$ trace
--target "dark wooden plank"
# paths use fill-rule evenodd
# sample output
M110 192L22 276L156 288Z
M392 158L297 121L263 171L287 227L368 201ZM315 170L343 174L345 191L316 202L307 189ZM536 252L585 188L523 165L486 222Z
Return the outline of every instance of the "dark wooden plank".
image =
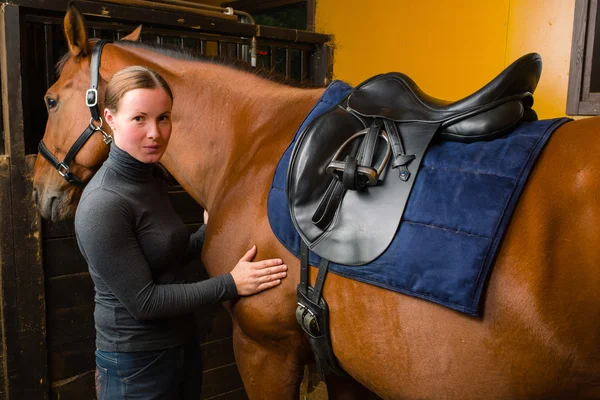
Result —
M47 298L48 312L61 309L67 309L76 307L93 306L94 302L94 284L88 272L73 274L50 278L47 281Z
M230 314L223 306L219 305L202 307L196 314L196 318L198 329L198 336L202 343L214 341L230 337L232 334L232 323Z
M108 18L119 20L139 21L137 23L153 25L157 24L178 27L183 29L198 30L213 33L235 34L239 36L252 37L256 29L253 25L239 23L225 18L191 14L184 11L165 11L150 7L131 6L87 1L73 1L85 16ZM66 12L69 0L16 0L15 4L36 9Z
M53 223L47 220L42 220L42 236L44 240L56 238L70 237L75 235L73 221L64 221Z
M232 337L222 339L201 344L201 348L203 359L203 368L205 371L235 363L235 358L233 350L233 341Z
M247 400L248 398L247 393L246 395L245 389L241 388L241 389L236 390L223 394L218 395L208 398L207 398L203 396L202 399L205 400Z
M90 370L80 375L61 381L53 383L50 392L50 398L53 400L92 400L96 399L94 380L94 376L95 370Z
M83 273L88 271L87 263L79 251L75 237L65 237L61 238L53 239L43 241L43 250L44 268L46 272L46 279L59 276L78 273Z
M202 398L210 398L243 388L243 384L236 364L230 364L230 365L206 371L203 374L203 379Z
M170 200L178 214L186 224L202 222L203 216L203 208L186 192L182 190L169 193Z
M5 399L6 397L6 392L5 388L7 381L6 383L5 368L5 359L3 351L4 350L0 351L0 399ZM0 312L0 327L2 327L2 323L1 314Z
M266 10L271 8L284 6L293 4L301 2L301 0L234 0L236 1L223 2L221 7L231 7L237 10L240 10L248 12L256 12Z
M49 352L49 378L50 382L55 382L79 375L95 368L95 359L94 355L95 347L95 338L80 341L67 343L58 346Z
M1 274L0 285L2 286L0 302L3 311L0 315L0 330L6 335L16 332L16 307L13 301L16 296L16 287L14 257L13 251L12 222L12 209L10 183L10 161L8 156L0 156L0 211L0 255L0 262ZM14 368L15 362L13 359L17 357L16 351L7 351L4 355L4 349L0 351L2 358L0 365L2 378L0 381L0 389L4 392L7 398L9 389L9 383L8 379L12 371L8 370L8 374L5 374L7 367ZM5 339L7 346L15 342L14 338L9 337Z
M13 218L12 225L14 273L9 275L16 283L10 299L15 306L14 312L8 312L12 321L4 321L7 355L7 369L10 375L9 397L42 399L47 397L47 364L44 276L41 257L40 226L39 215L35 209L32 199L31 159L26 159L23 123L21 61L21 32L19 7L6 3L0 11L0 68L2 84L2 107L7 153L10 157L10 188Z
M48 347L49 351L53 351L61 346L66 344L95 338L95 329L93 312L95 307L93 306L74 307L74 308L58 310L49 310L47 330L48 330Z
M261 25L259 31L260 33L259 38L263 38L281 40L289 42L311 43L321 45L331 41L331 36L329 35L293 29L284 28Z

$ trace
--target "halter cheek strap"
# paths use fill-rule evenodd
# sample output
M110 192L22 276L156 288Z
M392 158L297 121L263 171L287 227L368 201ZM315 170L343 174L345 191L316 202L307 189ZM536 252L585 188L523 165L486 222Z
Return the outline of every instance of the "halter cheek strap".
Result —
M91 70L90 88L86 93L86 104L90 110L91 118L88 126L77 139L67 153L63 161L60 161L53 155L41 140L38 146L38 151L58 172L66 181L82 189L87 184L70 172L70 165L77 154L93 134L98 131L103 135L103 140L106 145L112 144L112 137L102 129L103 122L98 105L98 87L101 56L104 45L112 41L99 40L95 45L92 53L90 70Z

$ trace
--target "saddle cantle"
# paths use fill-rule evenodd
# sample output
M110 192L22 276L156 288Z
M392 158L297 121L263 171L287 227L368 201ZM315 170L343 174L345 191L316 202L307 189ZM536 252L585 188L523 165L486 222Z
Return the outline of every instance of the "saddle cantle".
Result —
M391 73L375 76L357 87L339 104L313 121L301 134L293 151L287 177L287 194L292 221L303 240L314 253L337 264L358 265L370 262L383 253L393 239L424 155L434 137L444 140L467 142L494 139L514 129L520 121L534 121L538 117L532 109L534 92L541 73L541 57L537 54L528 54L517 60L483 88L462 100L452 102L436 99L426 94L405 74Z

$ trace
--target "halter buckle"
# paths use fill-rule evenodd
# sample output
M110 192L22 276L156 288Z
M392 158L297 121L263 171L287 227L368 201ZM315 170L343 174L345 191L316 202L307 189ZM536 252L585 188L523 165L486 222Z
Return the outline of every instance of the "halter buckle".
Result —
M93 117L91 118L90 119L89 126L92 130L97 131L102 131L103 121L103 120L100 116L98 120L99 121L99 125L97 126L93 123L96 121Z
M89 107L93 107L97 106L98 102L98 94L97 89L88 89L86 93L86 105Z
M103 135L103 140L106 145L110 145L113 141L113 137L105 132L106 131L100 130Z
M69 166L68 166L63 162L59 162L57 165L57 170L60 175L64 178L69 174Z

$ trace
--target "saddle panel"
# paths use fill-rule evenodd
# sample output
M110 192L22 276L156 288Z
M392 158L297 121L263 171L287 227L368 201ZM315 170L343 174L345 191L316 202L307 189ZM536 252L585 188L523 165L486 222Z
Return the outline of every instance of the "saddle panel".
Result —
M533 104L532 94L537 86L541 73L542 64L540 54L532 53L524 56L515 61L495 78L482 88L469 96L455 102L437 99L424 93L411 78L404 74L396 72L378 75L364 82L355 89L348 99L348 108L360 115L373 118L379 117L401 122L426 122L441 122L462 117L467 118L477 113L483 107L494 108L505 102L520 99L525 109L530 109ZM461 129L463 136L469 133Z

